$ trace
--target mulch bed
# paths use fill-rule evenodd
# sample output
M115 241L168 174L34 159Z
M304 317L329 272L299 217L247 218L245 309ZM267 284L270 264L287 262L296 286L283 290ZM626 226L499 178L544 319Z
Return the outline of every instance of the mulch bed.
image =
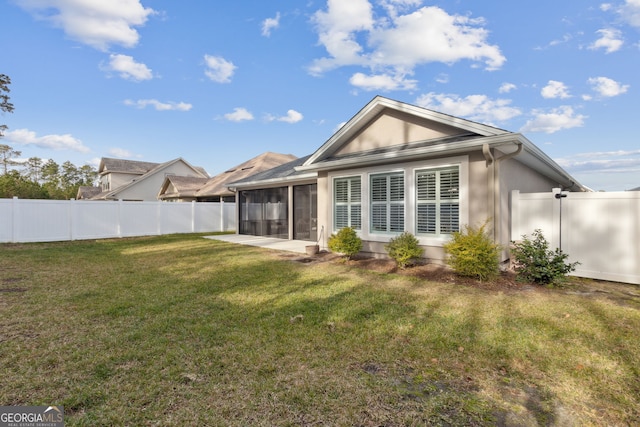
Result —
M445 283L452 283L485 289L498 290L528 290L532 289L533 285L516 281L516 274L510 271L503 272L497 277L489 281L483 281L468 277L464 277L456 274L453 270L446 266L428 263L416 264L403 269L398 268L394 260L386 259L357 257L348 261L347 264L358 268L381 273L391 273L415 277L430 281Z
M501 291L534 290L542 287L516 281L516 274L511 271L504 272L496 278L489 281L482 281L472 278L459 276L448 267L442 265L426 263L416 264L401 270L392 259L359 256L353 257L349 260L345 260L342 256L322 250L319 254L313 256L299 257L294 258L295 261L310 264L320 262L327 262L345 264L357 268L383 274L390 273L415 277L430 281L445 283L459 284L484 289Z
M447 266L443 265L424 263L417 264L404 269L399 269L393 260L386 258L378 258L359 256L354 257L347 261L343 256L326 251L322 251L314 256L302 256L282 253L280 256L294 261L308 264L325 263L345 264L360 269L383 274L395 274L414 277L434 282L447 283L487 290L493 292L558 292L578 295L590 298L606 298L618 304L640 309L640 288L636 285L572 277L563 285L559 288L552 288L524 282L517 281L515 272L510 270L501 273L498 277L488 281L482 281L472 278L460 276Z

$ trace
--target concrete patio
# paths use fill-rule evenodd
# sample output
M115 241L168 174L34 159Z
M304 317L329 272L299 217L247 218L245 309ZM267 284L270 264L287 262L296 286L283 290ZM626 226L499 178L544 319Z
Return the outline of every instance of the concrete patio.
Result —
M277 250L306 254L306 246L314 245L316 242L297 240L290 240L267 237L235 234L227 234L223 235L206 236L206 238L244 245L260 247ZM326 249L321 246L320 249Z

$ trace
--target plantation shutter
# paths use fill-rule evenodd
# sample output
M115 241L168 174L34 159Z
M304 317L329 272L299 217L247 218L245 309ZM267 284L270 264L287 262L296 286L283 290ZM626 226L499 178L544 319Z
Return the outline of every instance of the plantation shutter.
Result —
M349 178L342 178L334 180L334 228L336 231L345 227L350 227L356 229L361 229L361 177L351 177Z
M459 230L459 168L453 168L419 171L416 175L416 215L416 233L437 235L444 234L449 234Z
M371 198L371 232L404 232L404 177L402 173L372 175L370 192Z
M440 171L440 197L441 201L440 208L440 233L452 233L459 230L459 173L457 169L453 170L446 170Z

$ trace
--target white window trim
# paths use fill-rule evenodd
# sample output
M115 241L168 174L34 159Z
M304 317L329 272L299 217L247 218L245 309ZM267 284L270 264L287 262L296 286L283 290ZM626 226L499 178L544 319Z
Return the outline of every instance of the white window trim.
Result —
M415 201L413 208L414 208L414 218L416 221L412 234L417 235L415 236L435 239L448 239L451 233L441 233L438 229L433 233L428 233L418 234L417 228L417 212L418 208L417 193L417 188L413 188ZM417 175L423 172L436 171L444 171L457 169L458 173L458 180L460 181L460 165L447 165L445 166L423 168L414 169L414 184L417 177ZM434 205L438 208L443 203L441 197L440 188L437 188L438 197L430 203ZM458 208L460 205L460 182L459 184L457 202ZM458 229L462 228L462 224L459 218ZM440 217L439 209L436 209L436 216Z
M334 176L330 177L329 181L330 185L329 193L329 197L331 209L329 223L330 221L330 230L337 231L335 224L335 182L338 180L345 179L360 178L361 192L360 203L360 207L361 211L360 218L361 225L359 230L355 229L356 233L360 233L362 228L365 226L362 223L363 219L365 216L363 212L362 213L364 198L364 194L362 189L363 185L363 181L364 177L361 173L356 173L354 174L350 174Z
M362 230L357 230L359 237L367 241L387 243L395 233L370 233L370 175L385 173L403 172L405 179L405 230L415 235L416 223L416 201L415 182L416 172L433 168L459 167L460 190L459 195L460 223L461 227L469 222L469 159L467 155L413 162L400 165L392 165L344 170L328 174L330 210L329 224L330 230L334 229L333 205L334 197L334 179L360 176L362 196L361 202L362 218ZM433 236L427 236L422 235L416 237L421 245L428 246L441 246L451 239L449 235Z
M368 189L366 194L368 209L367 215L368 225L368 229L370 232L372 219L371 216L371 212L372 206L370 185L373 176L381 176L402 175L403 179L403 193L404 191L402 205L404 220L404 225L406 230L407 206L407 180L406 173L404 169L392 170L380 172L372 172L368 173L368 184L367 182ZM402 232L384 231L379 231L371 234L375 235L386 236L387 240L401 233ZM388 207L393 204L398 204L388 200L384 204ZM386 221L390 221L389 217Z

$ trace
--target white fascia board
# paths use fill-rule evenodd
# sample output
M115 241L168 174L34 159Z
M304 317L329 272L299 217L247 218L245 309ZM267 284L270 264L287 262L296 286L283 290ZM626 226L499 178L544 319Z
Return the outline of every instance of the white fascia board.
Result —
M401 152L394 151L376 154L345 158L319 164L303 165L294 168L299 171L309 170L322 171L353 166L365 166L369 164L375 164L383 162L396 161L400 162L409 159L413 160L417 157L426 158L439 156L443 154L458 154L481 149L482 145L486 143L493 147L513 143L520 142L519 134L509 133L500 135L487 137L483 136L470 140L458 142L450 142L412 149L408 149Z
M291 176L280 178L274 178L266 180L260 180L256 181L244 182L238 184L230 183L227 188L233 191L244 188L253 187L270 186L274 184L287 184L292 182L316 180L317 178L317 171L308 173Z

